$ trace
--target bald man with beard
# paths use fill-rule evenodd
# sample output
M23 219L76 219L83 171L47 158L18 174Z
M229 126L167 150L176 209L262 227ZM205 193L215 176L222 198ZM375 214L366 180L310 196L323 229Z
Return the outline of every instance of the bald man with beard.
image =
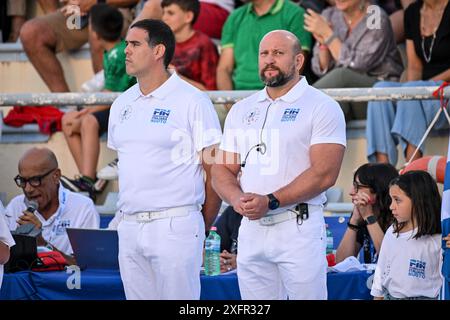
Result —
M243 216L238 236L239 250L237 257L237 271L240 291L243 299L265 300L284 299L327 299L326 277L327 263L325 254L326 242L323 205L326 201L325 190L334 185L339 173L346 145L345 120L338 103L320 91L310 86L300 72L305 61L298 38L290 32L283 30L276 30L265 35L259 45L259 74L265 85L264 89L236 103L226 118L224 133L215 164L212 170L212 183L217 194Z
M23 194L13 198L6 208L6 216L8 220L10 230L14 230L19 226L30 223L42 231L37 240L37 245L61 252L69 263L75 262L71 256L73 252L66 231L66 227L94 229L99 228L100 218L91 199L83 195L71 192L63 187L60 183L61 172L56 157L52 151L46 148L32 148L24 153L18 163L18 175L13 179L18 187L22 189ZM37 203L37 209L33 212L28 211L31 202Z

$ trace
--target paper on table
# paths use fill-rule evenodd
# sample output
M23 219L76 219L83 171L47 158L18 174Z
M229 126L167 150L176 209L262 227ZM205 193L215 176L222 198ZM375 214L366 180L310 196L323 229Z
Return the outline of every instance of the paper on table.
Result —
M341 262L332 267L329 267L330 271L337 272L342 272L359 271L366 270L365 266L359 262L359 260L353 256L349 256Z

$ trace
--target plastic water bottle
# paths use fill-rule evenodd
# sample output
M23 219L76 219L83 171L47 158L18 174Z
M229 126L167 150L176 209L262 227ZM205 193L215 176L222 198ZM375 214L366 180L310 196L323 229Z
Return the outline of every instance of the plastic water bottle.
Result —
M217 227L211 227L209 234L205 241L205 260L204 262L205 274L211 276L220 275L220 251L221 237L217 233Z
M333 253L334 247L334 242L333 235L331 231L328 226L328 224L326 224L326 235L327 239L326 244L326 254L328 254Z

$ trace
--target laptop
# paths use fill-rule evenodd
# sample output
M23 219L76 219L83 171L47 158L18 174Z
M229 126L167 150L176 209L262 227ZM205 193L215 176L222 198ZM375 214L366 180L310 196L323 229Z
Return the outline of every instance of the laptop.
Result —
M116 230L97 229L66 228L67 232L74 254L77 264L81 270L88 269L119 269L118 256L118 235Z

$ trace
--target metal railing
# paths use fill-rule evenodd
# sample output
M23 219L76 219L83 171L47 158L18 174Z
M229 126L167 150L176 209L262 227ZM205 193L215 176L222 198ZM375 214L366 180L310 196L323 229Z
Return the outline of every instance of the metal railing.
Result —
M0 93L0 106L10 106L14 105L23 106L31 105L35 106L50 105L64 106L69 105L104 105L111 104L121 93L109 93L103 92L85 93L71 92L69 93ZM323 89L322 91L338 101L352 101L356 102L380 100L390 100L394 101L403 100L427 100L436 99L432 94L439 87L397 87L395 88L351 88ZM233 103L248 96L257 91L206 91L214 104ZM450 87L444 88L444 97L450 98Z

